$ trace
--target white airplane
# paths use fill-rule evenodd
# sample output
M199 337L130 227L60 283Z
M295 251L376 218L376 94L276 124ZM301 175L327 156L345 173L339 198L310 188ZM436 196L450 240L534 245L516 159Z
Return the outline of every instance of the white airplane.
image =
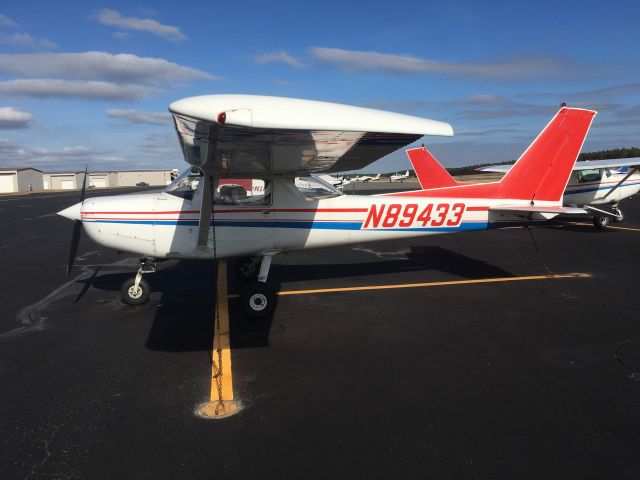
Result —
M615 222L622 222L625 216L619 207L619 202L640 192L640 174L635 173L640 165L640 158L624 159L585 161L578 161L574 166L563 196L563 205L570 207L578 207L582 209L581 215L592 216L594 225L598 228L605 229L612 218ZM425 147L409 151L409 157L423 189L430 188L443 187L461 184L455 180ZM479 171L488 172L507 173L513 165L498 165L480 168ZM611 212L593 205L611 205Z
M382 175L378 174L375 176L367 176L369 175L358 176L354 179L356 182L360 182L367 183L373 180L379 180L381 176Z
M351 180L347 179L343 177L338 177L326 174L318 174L316 176L324 181L329 184L337 188L341 189L345 186L351 183Z
M401 182L409 177L409 172L408 170L403 174L397 174L391 175L390 180L391 182L395 181L399 181Z
M211 95L183 99L169 105L189 168L162 192L108 196L84 199L83 188L80 202L58 213L75 222L70 250L68 271L72 268L82 228L96 242L113 250L133 252L142 257L137 274L122 284L121 295L126 304L141 304L149 298L150 287L142 275L155 271L155 262L164 259L217 259L237 257L235 272L247 282L241 290L240 301L248 315L261 316L272 313L277 297L274 284L267 281L273 256L288 251L493 228L552 218L573 210L562 206L562 192L596 112L563 107L505 177L498 183L456 186L376 196L345 195L309 173L357 170L425 135L453 135L450 124L416 117L344 105L285 98L241 95ZM305 188L297 188L295 178L307 175Z

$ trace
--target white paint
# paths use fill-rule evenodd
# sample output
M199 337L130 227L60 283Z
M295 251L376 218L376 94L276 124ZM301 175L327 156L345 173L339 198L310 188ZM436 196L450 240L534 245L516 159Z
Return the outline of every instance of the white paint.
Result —
M0 193L12 193L16 191L15 189L14 180L17 174L13 173L0 173Z
M268 96L244 95L205 95L187 98L173 102L169 108L171 112L199 119L217 123L219 114L224 112L226 116L226 124L258 128L268 128L319 131L326 130L335 131L391 133L452 136L453 132L451 125L447 123L418 117L372 109L327 102Z

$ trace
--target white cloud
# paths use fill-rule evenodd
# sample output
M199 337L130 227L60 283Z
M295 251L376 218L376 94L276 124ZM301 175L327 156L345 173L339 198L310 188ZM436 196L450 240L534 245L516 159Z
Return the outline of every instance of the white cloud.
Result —
M0 107L0 129L23 129L29 127L34 118L30 112L11 107Z
M94 81L47 79L19 79L0 82L0 97L8 97L12 98L21 97L50 98L71 98L95 100L102 100L123 101L136 100L150 95L157 90L142 85L126 84L118 84L110 82Z
M256 56L255 61L258 65L273 63L283 63L293 67L303 67L304 65L301 61L293 57L283 50L278 52L266 53Z
M127 32L119 31L117 31L112 34L114 38L121 39L121 40L124 39L128 38L132 35Z
M479 78L506 78L554 75L570 73L574 68L569 62L558 57L550 56L524 56L511 58L499 61L481 62L460 62L456 63L369 51L357 51L334 48L313 47L309 50L313 57L320 62L340 67L346 72L356 72L368 70L376 70L396 74L438 74L468 76Z
M141 57L131 54L113 54L97 51L89 51L80 53L38 53L16 54L0 54L0 73L19 77L36 78L50 77L95 80L104 80L121 83L144 82L162 84L201 79L213 80L218 78L203 71L179 65L161 58Z
M18 24L4 14L0 14L0 27L16 27L20 25Z
M170 117L168 113L158 112L151 112L133 109L107 109L106 113L108 117L125 120L131 123L140 124L163 125L170 125Z
M37 49L37 48L50 49L58 48L57 44L47 39L37 39L26 33L16 33L12 34L0 34L0 44L6 44Z
M71 170L83 170L85 165L89 164L89 170L114 168L114 163L126 161L126 159L116 154L113 150L99 147L79 146L70 146L59 149L35 148L25 147L5 138L0 138L0 167L14 166L17 164L27 166L33 166L48 171Z
M170 41L176 42L185 40L187 37L182 33L178 27L164 24L152 19L135 17L126 17L116 10L110 9L103 9L92 17L100 23L107 26L113 26L125 30L141 31L158 36Z

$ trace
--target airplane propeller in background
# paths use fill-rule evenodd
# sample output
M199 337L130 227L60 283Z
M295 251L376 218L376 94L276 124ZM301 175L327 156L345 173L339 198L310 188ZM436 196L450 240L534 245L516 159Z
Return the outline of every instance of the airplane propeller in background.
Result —
M79 219L74 219L74 225L72 235L70 248L68 260L67 272L67 276L69 276L74 264L75 259L80 239L82 227L82 221ZM80 194L80 201L79 203L81 208L85 198L86 188L86 181L88 173L88 164L85 168L83 181L82 188Z

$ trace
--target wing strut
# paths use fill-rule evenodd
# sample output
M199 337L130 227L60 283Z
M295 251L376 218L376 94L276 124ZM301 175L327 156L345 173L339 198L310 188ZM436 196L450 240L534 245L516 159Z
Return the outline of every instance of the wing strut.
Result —
M216 181L212 172L210 171L205 171L205 174L202 180L203 184L201 199L200 213L198 234L197 241L197 247L207 248L208 244L209 232L211 221L213 206L213 199L214 185Z
M631 175L635 173L638 169L637 167L634 167L629 169L629 171L626 176L622 179L608 192L604 195L603 199L606 198L624 183Z

